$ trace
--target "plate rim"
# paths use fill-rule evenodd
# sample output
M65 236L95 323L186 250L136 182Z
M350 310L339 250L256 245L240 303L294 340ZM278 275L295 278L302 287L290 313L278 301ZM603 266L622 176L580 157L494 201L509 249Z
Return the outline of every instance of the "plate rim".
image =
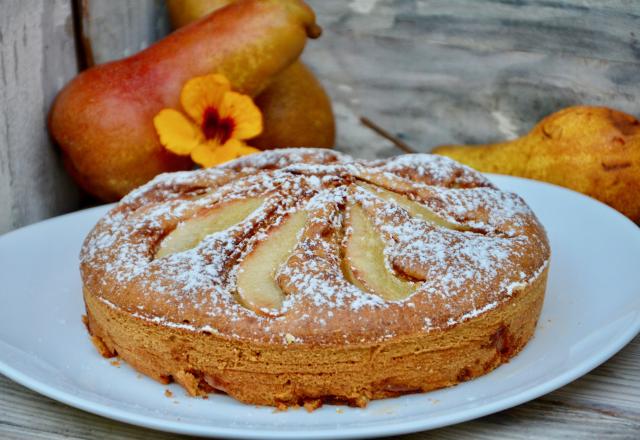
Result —
M177 421L173 421L123 410L76 395L31 377L10 365L0 358L0 373L31 390L54 400L84 411L124 423L171 433L202 436L211 438L254 439L300 439L370 438L405 434L429 430L464 422L498 412L530 401L555 390L579 378L601 365L615 355L640 333L640 314L637 314L623 333L619 334L614 343L598 349L595 353L570 369L552 379L514 395L510 395L491 403L437 416L372 426L359 425L354 427L342 425L338 436L335 428L315 428L311 431L302 429L290 430L282 430L262 428L258 431L254 429L224 427ZM599 205L634 227L639 227L620 212L597 200L581 193L553 184L520 177L485 173L488 178L521 180L529 184L548 186L571 194L592 203ZM64 217L84 215L91 211L107 210L115 204L107 204L68 213L28 225L0 235L0 241L9 236L36 227L40 227L42 223L64 221Z

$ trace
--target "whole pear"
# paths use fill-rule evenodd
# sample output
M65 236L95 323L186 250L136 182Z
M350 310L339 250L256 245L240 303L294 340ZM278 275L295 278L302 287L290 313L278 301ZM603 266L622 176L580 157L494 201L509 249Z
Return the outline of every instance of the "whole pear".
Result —
M53 105L49 119L50 132L64 152L69 169L85 190L105 201L117 200L134 188L161 172L190 168L190 160L170 154L161 146L153 124L153 117L164 108L179 108L179 95L184 83L193 77L213 73L222 73L229 79L234 90L254 96L264 90L274 77L300 56L308 37L316 37L321 33L312 10L302 0L245 0L215 12L204 19L175 32L134 56L90 68L76 77L60 92Z
M335 145L335 123L330 99L321 84L310 69L298 60L274 77L273 81L254 100L262 112L264 120L264 129L262 134L250 141L252 146L262 149L268 149L303 146L324 147L329 148ZM208 14L238 1L239 0L166 0L167 6L173 27L178 28L194 22Z
M283 148L290 147L305 147L309 146L331 148L335 143L335 125L331 102L322 85L308 67L298 61L293 64L274 78L273 82L260 94L256 97L255 102L263 112L264 130L260 135L250 141L251 145L261 149Z
M569 188L598 199L624 214L636 223L640 223L640 121L628 114L605 107L576 106L561 110L543 119L526 135L513 141L479 146L442 146L434 149L433 153L444 155L481 171L519 176L548 182Z

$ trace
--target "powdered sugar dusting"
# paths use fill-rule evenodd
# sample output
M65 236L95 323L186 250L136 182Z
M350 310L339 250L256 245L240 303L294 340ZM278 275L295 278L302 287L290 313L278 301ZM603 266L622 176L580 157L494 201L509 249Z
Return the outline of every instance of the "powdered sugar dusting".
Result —
M98 223L85 242L81 254L81 266L84 285L104 303L155 324L192 331L208 332L227 338L286 344L326 342L357 343L383 340L418 329L430 331L451 326L491 310L537 279L546 267L549 253L546 235L527 205L518 196L500 191L478 173L451 160L433 155L406 155L383 161L359 161L328 150L293 149L276 151L245 157L219 168L161 175L128 195ZM343 248L346 242L345 216L353 203L361 205L383 241L386 270L415 280L415 292L401 300L390 301L351 283L343 271ZM240 263L290 215L303 209L308 213L307 222L291 255L273 275L285 298L277 310L253 310L241 304L237 295L236 281ZM181 224L200 217L222 203L259 196L262 204L241 221L227 229L207 235L191 249L156 258L155 253L163 239ZM453 229L413 216L397 203L360 187L362 182L402 194L460 228ZM341 331L348 321L350 332Z

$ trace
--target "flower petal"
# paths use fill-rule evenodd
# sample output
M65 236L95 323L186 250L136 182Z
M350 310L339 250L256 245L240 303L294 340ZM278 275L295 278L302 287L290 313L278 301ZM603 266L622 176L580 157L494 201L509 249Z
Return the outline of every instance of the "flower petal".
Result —
M230 137L240 139L250 139L260 134L263 129L263 122L261 112L250 97L236 92L228 91L224 96L220 105L219 113L222 118L229 117L234 121L234 129Z
M223 163L237 158L243 156L256 153L261 150L245 145L243 142L236 139L231 139L222 146L213 142L200 144L191 154L192 159L197 163L205 167L209 167Z
M197 146L191 153L191 157L194 162L204 167L211 167L218 164L216 156L216 150L220 147L216 147L216 146L209 143L202 143Z
M231 139L222 146L222 149L227 150L227 156L233 156L230 160L238 158L244 156L252 154L258 153L262 150L252 147L237 139Z
M187 155L202 141L202 136L199 129L181 113L173 109L162 109L154 118L153 122L160 139L161 144L174 153L180 155Z
M193 78L186 83L182 90L180 99L182 106L187 114L199 125L201 125L204 111L207 107L219 108L224 95L230 90L230 83L224 75L216 74L210 74Z

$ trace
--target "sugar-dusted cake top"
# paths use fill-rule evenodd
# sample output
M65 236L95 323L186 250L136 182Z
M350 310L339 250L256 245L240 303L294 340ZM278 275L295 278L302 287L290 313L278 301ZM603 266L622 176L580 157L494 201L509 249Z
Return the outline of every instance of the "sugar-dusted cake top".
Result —
M98 223L86 240L81 253L81 269L85 288L105 303L151 322L192 331L206 331L223 337L269 343L369 343L400 335L444 329L497 307L537 278L548 264L549 248L545 232L530 209L518 196L497 189L482 175L447 158L427 154L405 155L386 160L361 161L326 149L292 149L272 151L242 158L217 168L161 175L128 195Z

